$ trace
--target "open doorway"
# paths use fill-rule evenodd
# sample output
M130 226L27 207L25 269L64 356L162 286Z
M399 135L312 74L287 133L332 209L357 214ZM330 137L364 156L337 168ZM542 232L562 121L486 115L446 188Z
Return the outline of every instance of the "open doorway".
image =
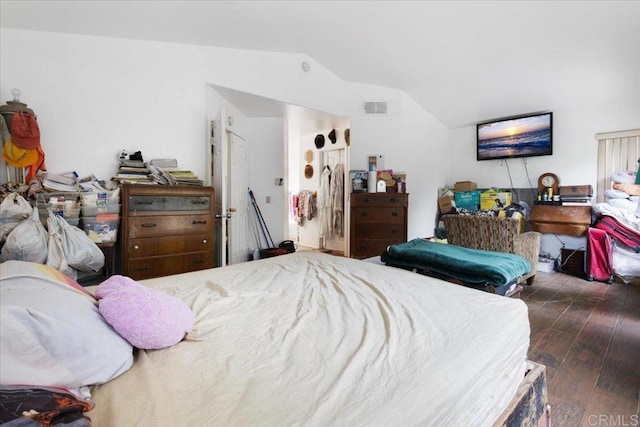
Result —
M349 163L348 148L344 140L344 130L349 127L349 118L342 117L223 87L209 85L207 93L207 111L211 118L222 107L226 108L228 114L236 119L232 126L236 132L246 136L248 156L248 183L255 196L276 245L282 240L292 240L300 246L333 251L346 254L348 243L346 233L348 229L348 212L344 212L342 234L320 239L318 227L306 227L302 234L309 234L309 241L301 242L298 227L293 225L291 213L291 195L301 190L300 180L305 178L303 168L307 165L302 157L302 146L312 148L318 152L314 157L318 191L321 172L325 165L331 168L341 162L348 177ZM317 150L314 145L314 137L321 132L327 135L327 149ZM337 142L333 145L327 134L335 128ZM249 247L253 240L249 237L248 241ZM345 198L345 210L348 205ZM254 248L248 247L247 252Z
M317 249L346 256L348 245L348 206L347 179L349 160L349 147L345 139L345 132L349 127L349 118L335 117L331 116L328 123L315 127L310 125L298 133L290 132L287 146L289 216L287 229L291 240L295 241L299 246L310 249ZM308 205L316 203L315 211Z

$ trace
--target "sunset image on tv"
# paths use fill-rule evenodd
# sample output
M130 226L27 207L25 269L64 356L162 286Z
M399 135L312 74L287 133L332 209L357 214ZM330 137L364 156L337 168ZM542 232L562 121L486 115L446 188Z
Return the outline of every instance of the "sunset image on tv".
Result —
M497 159L503 158L548 155L552 154L552 130L551 113L503 120L477 125L478 160Z

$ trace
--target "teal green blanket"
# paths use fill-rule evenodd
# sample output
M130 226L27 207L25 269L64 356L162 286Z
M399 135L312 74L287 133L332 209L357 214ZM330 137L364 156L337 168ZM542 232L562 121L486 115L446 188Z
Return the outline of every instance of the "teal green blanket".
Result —
M386 264L398 267L424 269L471 284L484 284L489 283L495 286L505 286L524 274L530 273L531 265L525 258L514 254L470 249L453 245L426 241L422 239L415 239L405 243L392 245L382 254L381 259Z

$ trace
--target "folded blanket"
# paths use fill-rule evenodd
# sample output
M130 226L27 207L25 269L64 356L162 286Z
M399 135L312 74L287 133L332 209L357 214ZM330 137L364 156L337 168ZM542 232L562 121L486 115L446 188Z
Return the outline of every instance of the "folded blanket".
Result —
M424 269L471 284L483 285L488 283L498 287L507 285L522 275L529 273L532 265L524 258L515 254L471 249L453 245L426 241L422 239L415 239L405 243L389 246L386 251L382 254L381 259L385 264L398 267Z

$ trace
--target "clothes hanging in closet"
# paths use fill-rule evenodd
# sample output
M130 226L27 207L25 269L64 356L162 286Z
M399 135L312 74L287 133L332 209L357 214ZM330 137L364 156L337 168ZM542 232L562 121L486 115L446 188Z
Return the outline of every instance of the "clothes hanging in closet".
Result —
M317 204L317 193L309 190L302 190L297 194L291 195L290 200L290 211L299 225L303 225L304 220L311 220L316 217L318 209Z
M320 224L320 237L324 239L335 236L344 237L344 163L336 163L332 169L328 166L324 166L320 179L320 188L318 198L318 213Z
M331 174L330 185L331 209L332 217L332 233L340 237L343 237L344 233L343 223L344 219L343 213L344 209L344 163L337 163L335 166Z
M322 171L320 179L320 188L318 196L318 214L320 223L319 228L319 237L325 239L333 235L333 228L331 195L330 191L331 173L329 166L325 166Z

